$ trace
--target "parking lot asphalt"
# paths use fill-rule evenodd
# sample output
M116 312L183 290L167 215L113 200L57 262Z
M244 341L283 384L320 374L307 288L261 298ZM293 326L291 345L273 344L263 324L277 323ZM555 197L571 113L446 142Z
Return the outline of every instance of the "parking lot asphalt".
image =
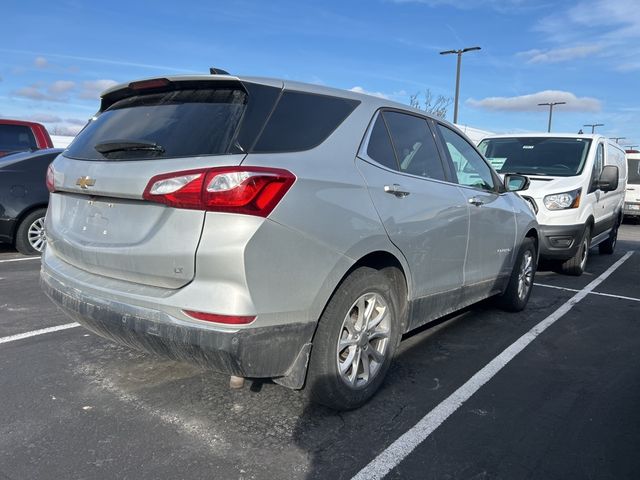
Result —
M5 246L0 251L0 479L51 478L85 479L228 478L351 478L376 466L376 459L386 457L387 478L503 478L508 479L637 478L640 465L637 447L640 443L640 260L640 225L624 224L615 255L600 255L592 248L586 274L580 277L562 276L545 267L539 272L529 305L522 313L504 313L487 301L405 337L383 389L363 408L342 414L305 402L304 395L265 381L250 381L243 390L229 390L227 376L162 359L111 344L77 326L28 337L18 335L71 323L40 292L38 259L26 259ZM459 390L535 327L551 316L553 322L463 401L455 404L437 426L411 448L402 440L442 406L449 406ZM576 302L572 299L595 280L601 282ZM622 262L602 280L616 262Z

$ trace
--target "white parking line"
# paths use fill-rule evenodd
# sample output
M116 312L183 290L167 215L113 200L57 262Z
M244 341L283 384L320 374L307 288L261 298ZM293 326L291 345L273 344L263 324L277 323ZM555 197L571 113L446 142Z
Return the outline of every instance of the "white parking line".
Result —
M640 298L637 298L599 292L593 292L593 291L588 294L624 300L628 300L633 301L640 302ZM578 292L579 290L563 287L551 285L546 284L534 283L535 286L556 289L573 292Z
M4 260L0 260L0 263L4 263L15 262L33 260L39 260L42 258L39 256L36 256L32 257L22 258L8 259Z
M65 324L36 330L14 335L5 337L0 337L0 344L12 342L20 340L27 338L45 334L63 330L73 328L80 326L80 324L73 322L74 323Z
M354 476L352 480L362 480L381 479L394 468L464 403L538 336L565 314L607 278L629 258L633 252L629 251L602 274L577 293L555 311L508 347L464 384L427 414L413 427L401 436Z

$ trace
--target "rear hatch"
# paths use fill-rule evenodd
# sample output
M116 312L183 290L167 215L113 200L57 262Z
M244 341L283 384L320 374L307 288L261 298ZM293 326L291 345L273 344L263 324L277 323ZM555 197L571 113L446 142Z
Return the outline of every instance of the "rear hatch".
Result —
M144 200L143 195L153 177L173 172L181 172L212 167L240 165L248 148L264 124L281 90L281 85L244 84L234 77L212 76L203 78L159 79L134 83L109 90L103 97L101 110L60 157L53 163L50 177L53 182L46 227L49 249L63 260L81 269L113 278L166 288L178 288L191 281L195 273L195 257L205 218L205 211L191 208L175 208Z

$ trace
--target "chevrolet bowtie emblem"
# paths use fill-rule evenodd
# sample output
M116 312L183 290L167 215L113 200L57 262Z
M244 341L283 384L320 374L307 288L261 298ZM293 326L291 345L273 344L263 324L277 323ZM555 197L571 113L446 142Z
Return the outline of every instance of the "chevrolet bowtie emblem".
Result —
M96 182L96 180L91 178L87 176L82 176L77 179L76 184L77 185L81 187L82 189L86 189L90 186L94 186Z

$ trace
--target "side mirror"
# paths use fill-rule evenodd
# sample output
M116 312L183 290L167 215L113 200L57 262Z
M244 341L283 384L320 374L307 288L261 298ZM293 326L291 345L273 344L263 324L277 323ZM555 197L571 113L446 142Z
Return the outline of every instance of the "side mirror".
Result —
M512 192L525 190L530 186L530 181L528 177L523 175L515 174L504 174L504 185L507 191L512 191Z
M598 181L598 188L605 192L612 191L616 190L618 186L619 172L617 166L608 165L604 167Z

